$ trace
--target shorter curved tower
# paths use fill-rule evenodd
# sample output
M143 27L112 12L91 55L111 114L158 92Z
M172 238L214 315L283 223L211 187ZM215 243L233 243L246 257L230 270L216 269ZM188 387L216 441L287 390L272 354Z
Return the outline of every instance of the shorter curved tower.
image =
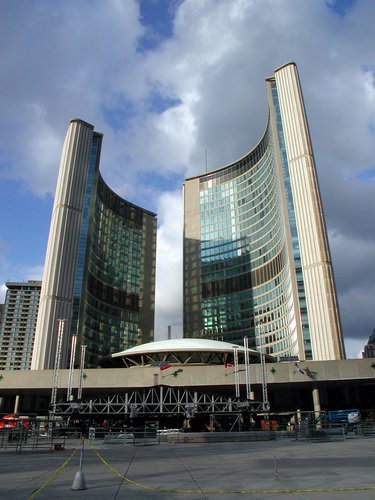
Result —
M78 346L86 345L86 367L96 367L100 357L153 340L154 330L155 263L156 251L156 215L133 204L116 195L105 183L99 171L102 134L95 132L93 125L77 119L70 122L64 143L49 234L31 369L53 369L57 346L58 320L65 320L64 334L61 356L61 366L67 366L72 339L74 335Z
M344 358L344 351L331 261L312 149L297 69L293 62L276 69L274 76L266 80L269 106L269 118L265 133L255 148L238 161L212 172L186 179L184 187L184 336L209 338L241 344L246 336L252 349L264 350L280 359L296 356L300 359L326 360Z

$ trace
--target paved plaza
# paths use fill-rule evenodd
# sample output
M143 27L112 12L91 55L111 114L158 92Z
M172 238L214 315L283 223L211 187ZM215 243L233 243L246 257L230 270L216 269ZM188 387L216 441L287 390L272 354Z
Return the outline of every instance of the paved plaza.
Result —
M375 439L358 438L335 442L314 442L287 440L261 442L189 443L163 443L151 445L113 444L97 441L85 441L83 448L78 440L67 442L64 450L26 449L19 453L10 448L0 450L0 496L1 500L52 499L166 499L235 499L246 497L265 500L278 499L328 500L345 499L367 500L375 497Z

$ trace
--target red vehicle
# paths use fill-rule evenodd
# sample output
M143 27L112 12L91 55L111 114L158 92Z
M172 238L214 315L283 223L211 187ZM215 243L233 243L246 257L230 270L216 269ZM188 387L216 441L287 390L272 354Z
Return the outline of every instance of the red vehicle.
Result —
M21 425L25 428L29 427L28 426L28 421L27 417L20 417L15 414L10 414L3 416L0 420L0 429L11 429Z

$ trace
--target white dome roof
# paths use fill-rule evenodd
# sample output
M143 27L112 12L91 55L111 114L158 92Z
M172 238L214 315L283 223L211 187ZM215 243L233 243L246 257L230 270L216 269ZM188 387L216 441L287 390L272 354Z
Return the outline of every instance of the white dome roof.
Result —
M180 338L174 339L162 340L135 346L126 350L108 355L102 360L101 365L105 367L120 367L124 366L128 368L136 366L163 366L159 363L169 363L175 365L191 365L195 364L208 365L225 365L237 362L235 358L234 350L238 352L238 363L245 363L245 348L237 344L226 342L201 338ZM260 353L250 348L248 351L250 362L255 363L260 361ZM267 361L275 361L271 355L266 354Z
M239 345L226 342L206 339L194 338L180 338L178 339L171 339L152 342L133 347L124 351L118 353L112 354L112 357L120 357L126 355L142 354L156 352L171 352L194 351L203 352L201 351L222 352L232 352L234 347L237 347L241 352L245 348ZM256 352L250 349L249 349L250 352Z

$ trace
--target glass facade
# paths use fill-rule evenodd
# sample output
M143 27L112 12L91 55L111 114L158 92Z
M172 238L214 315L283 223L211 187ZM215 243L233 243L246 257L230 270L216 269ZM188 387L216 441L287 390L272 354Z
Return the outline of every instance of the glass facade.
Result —
M267 131L260 144L246 157L226 168L212 174L202 176L199 181L201 235L200 248L202 337L242 344L245 336L249 337L249 347L260 350L264 345L268 354L290 355L296 352L296 339L289 268L285 250L285 229L282 217L279 184L272 135Z
M143 210L121 199L108 188L100 176L93 219L90 248L88 254L87 287L85 294L85 303L83 308L82 337L87 347L87 356L88 362L99 354L118 352L134 346L144 341L140 318L143 295L143 284L145 279L144 248L146 241L143 220L147 216Z
M154 294L146 291L153 291L155 282L155 259L146 260L147 246L156 247L156 215L120 198L107 186L98 170L101 136L94 134L87 177L85 198L76 264L71 335L77 335L78 345L86 345L86 366L97 366L99 357L127 349L141 343L153 340Z
M86 188L85 191L83 208L81 226L79 237L79 243L77 251L77 255L74 282L73 300L71 329L72 335L78 335L79 319L79 315L81 303L81 297L83 289L83 283L87 250L89 243L89 237L90 209L93 196L93 192L97 177L97 168L99 160L102 137L98 134L93 134L86 181L85 184Z

